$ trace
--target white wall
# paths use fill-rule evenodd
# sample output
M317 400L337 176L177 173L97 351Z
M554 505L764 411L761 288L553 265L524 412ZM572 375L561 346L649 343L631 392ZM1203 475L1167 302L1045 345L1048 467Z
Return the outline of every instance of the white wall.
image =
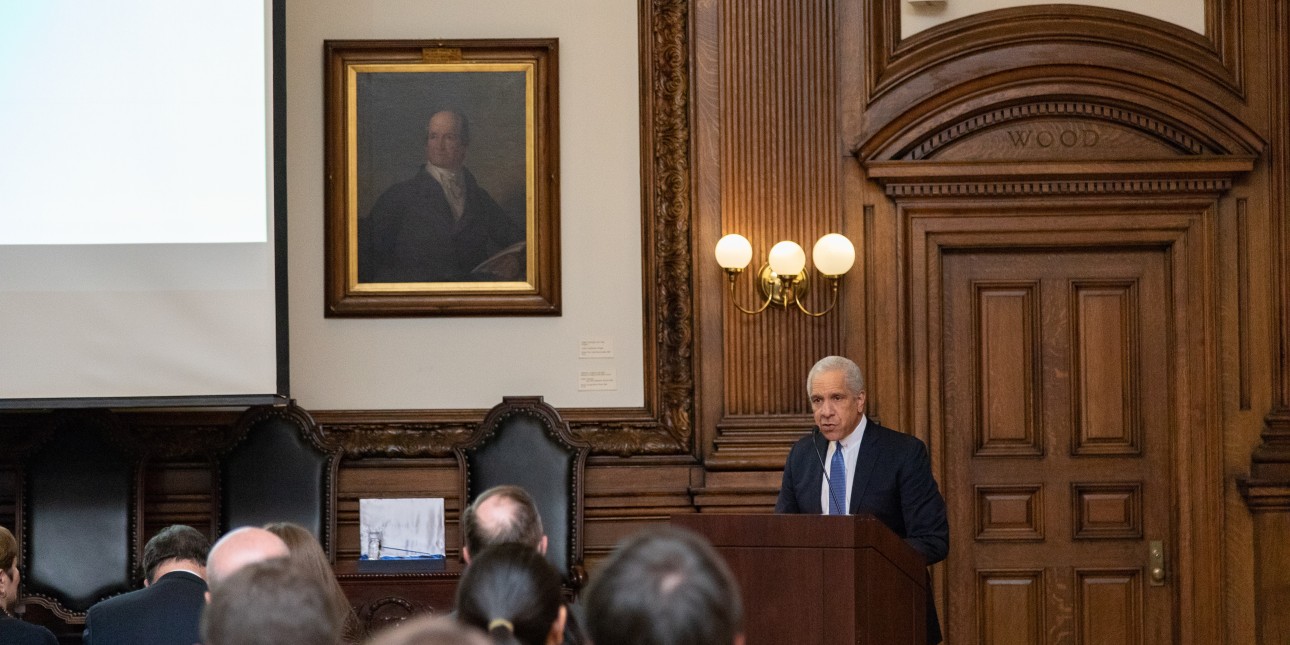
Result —
M507 395L541 394L556 407L614 407L643 405L638 63L636 1L614 0L287 0L289 267L292 395L307 409L488 408ZM559 38L562 317L324 319L323 41L330 39ZM618 389L600 392L578 391L580 370L614 370ZM614 349L613 359L578 359L579 340L608 338Z
M947 0L939 7L912 3L908 0L902 0L901 37L908 37L934 26L959 18L997 9L1021 6L1052 4L1043 0ZM1074 4L1126 10L1173 23L1203 35L1205 29L1204 6L1206 0L1066 0L1063 4Z

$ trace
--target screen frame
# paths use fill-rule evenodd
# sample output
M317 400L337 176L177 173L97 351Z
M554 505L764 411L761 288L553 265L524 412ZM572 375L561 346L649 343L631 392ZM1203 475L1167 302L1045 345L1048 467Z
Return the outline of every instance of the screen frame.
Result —
M81 409L95 408L232 407L285 404L290 400L290 373L287 250L286 79L285 0L272 0L270 10L271 32L272 161L273 231L275 332L276 342L276 387L274 392L223 395L110 397L20 398L0 399L0 410Z

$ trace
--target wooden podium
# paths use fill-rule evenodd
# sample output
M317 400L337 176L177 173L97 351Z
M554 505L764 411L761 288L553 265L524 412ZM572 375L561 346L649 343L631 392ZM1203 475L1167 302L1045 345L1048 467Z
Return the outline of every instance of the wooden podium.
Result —
M832 644L923 645L926 641L927 571L922 557L876 518L868 516L690 514L671 517L671 523L704 535L725 559L741 587L744 606L744 625L748 645L828 645Z

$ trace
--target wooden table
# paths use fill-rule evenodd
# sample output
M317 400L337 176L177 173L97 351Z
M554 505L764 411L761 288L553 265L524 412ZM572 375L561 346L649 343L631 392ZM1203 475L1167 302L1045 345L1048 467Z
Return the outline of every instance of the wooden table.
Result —
M358 615L368 635L416 615L427 614L441 615L451 613L455 605L456 588L461 575L463 564L453 559L446 562L445 570L432 572L404 573L360 573L356 561L340 561L334 567L338 580Z

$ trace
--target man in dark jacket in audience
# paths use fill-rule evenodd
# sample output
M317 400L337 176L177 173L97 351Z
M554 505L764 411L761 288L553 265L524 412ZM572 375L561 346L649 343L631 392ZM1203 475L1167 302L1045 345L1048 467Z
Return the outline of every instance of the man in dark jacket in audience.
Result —
M142 643L153 645L192 645L200 641L199 628L201 613L205 605L206 579L206 561L210 546L207 537L192 527L181 525L172 525L162 530L146 544L143 555L144 588L99 602L89 610L83 635L84 645L134 645Z

